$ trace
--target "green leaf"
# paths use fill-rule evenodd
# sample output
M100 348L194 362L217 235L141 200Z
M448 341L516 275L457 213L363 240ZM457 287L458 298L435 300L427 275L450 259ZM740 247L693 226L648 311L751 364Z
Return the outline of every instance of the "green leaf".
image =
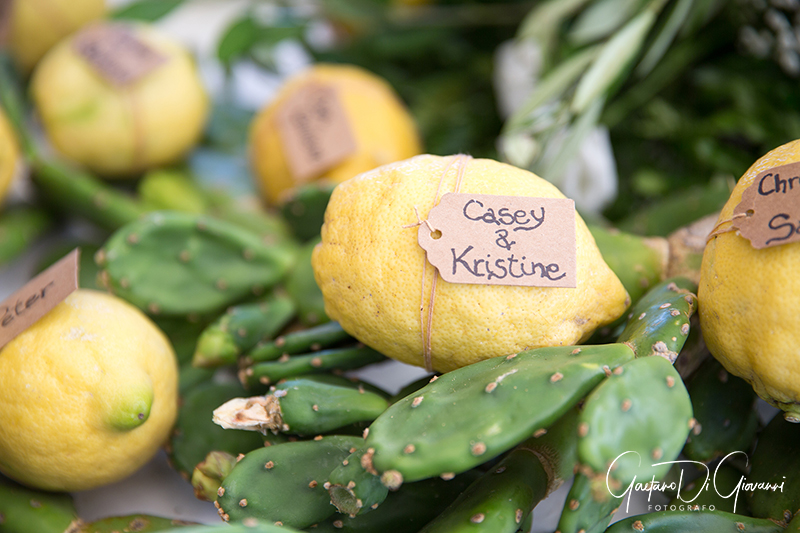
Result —
M127 5L115 11L111 15L112 19L136 20L152 22L158 20L172 11L177 7L182 4L184 0L141 0Z
M254 45L258 38L258 27L252 19L248 17L240 20L231 25L222 37L219 43L217 53L218 57L223 63L228 64L239 57L244 54Z
M578 84L572 102L572 111L577 114L581 113L600 96L606 96L611 87L618 82L634 59L640 53L644 41L656 18L656 9L649 9L639 14L611 37L603 46L602 50L597 58Z
M600 46L592 46L575 53L564 61L560 63L543 77L527 100L509 120L506 127L506 131L513 131L522 127L529 121L531 115L535 114L538 108L555 99L564 98L569 94L570 89L589 66L597 57L600 50Z
M639 12L643 6L643 0L600 0L590 5L578 15L567 36L570 41L577 45L583 45L607 38L620 28Z
M638 76L642 77L648 74L662 58L672 44L677 34L685 26L696 0L678 0L673 6L668 18L637 68L636 73Z
M269 26L269 27L259 26L252 18L248 17L235 22L223 35L218 46L217 55L222 62L229 65L234 61L242 56L252 52L255 47L271 46L283 40L302 37L304 30L304 25ZM263 56L263 49L260 54Z

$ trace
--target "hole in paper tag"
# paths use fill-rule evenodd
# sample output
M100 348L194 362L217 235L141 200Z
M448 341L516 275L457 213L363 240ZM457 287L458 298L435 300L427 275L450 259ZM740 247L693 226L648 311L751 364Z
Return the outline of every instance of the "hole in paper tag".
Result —
M33 279L20 289L0 304L0 349L12 340L20 333L32 325L78 288L79 249L75 249L63 258Z
M123 86L128 85L140 79L165 62L167 58L137 38L129 27L119 24L104 24L91 26L81 31L74 41L74 48L94 69L100 75L108 81L116 85Z
M437 269L444 280L453 283L550 287L576 287L576 249L574 201L570 199L544 198L458 193L446 193L428 215L427 222L420 225L418 231L418 242L427 253L427 258Z
M759 249L800 241L800 162L764 170L758 174L754 181L743 193L742 198L734 209L733 226L748 240L754 248Z
M334 87L317 84L309 84L300 89L283 104L277 115L277 122L283 146L294 178L297 183L304 183L309 181L336 165L355 152L356 144L347 116Z

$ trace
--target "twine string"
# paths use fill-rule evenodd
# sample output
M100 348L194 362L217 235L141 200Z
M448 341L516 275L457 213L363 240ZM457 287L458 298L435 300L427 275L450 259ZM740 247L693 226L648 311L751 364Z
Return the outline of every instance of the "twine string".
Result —
M706 245L713 238L721 234L737 230L739 229L732 225L721 229L721 226L728 223L732 224L734 220L742 218L746 218L750 216L746 213L741 213L732 216L731 218L718 222L712 230L706 237Z
M432 364L432 330L434 305L438 276L438 271L434 266L427 315L425 311L425 282L428 260L426 252L423 256L421 283L420 316L420 321L425 369L429 372L433 371ZM454 191L458 193L461 186L467 165L473 157L463 154L456 156L450 161L441 174L432 208L439 204L443 181L453 165L459 164ZM425 223L431 232L435 231L427 219L422 221L415 205L415 211L418 221L415 227Z

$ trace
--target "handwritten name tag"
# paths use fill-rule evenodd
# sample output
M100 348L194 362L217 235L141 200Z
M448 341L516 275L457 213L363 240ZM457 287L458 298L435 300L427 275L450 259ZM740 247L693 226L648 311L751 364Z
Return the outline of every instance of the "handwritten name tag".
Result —
M75 50L92 66L95 71L112 84L123 86L131 84L143 77L162 64L166 62L167 58L143 42L134 35L130 28L119 24L104 24L91 26L81 31L74 41Z
M298 184L307 182L339 163L356 151L355 140L345 111L334 88L319 84L310 84L297 91L282 107L277 116L277 122L283 146L293 177Z
M75 249L66 256L40 274L0 304L0 349L23 331L32 325L78 288L79 249Z
M734 210L733 226L738 229L741 235L750 241L753 248L760 249L800 241L800 162L763 170L743 193L741 200Z
M540 198L460 193L446 193L428 215L427 222L419 226L418 241L427 254L428 259L437 269L444 280L453 283L550 287L576 287L575 203L572 199Z
M8 45L9 34L10 30L11 17L13 6L13 0L0 0L0 48Z

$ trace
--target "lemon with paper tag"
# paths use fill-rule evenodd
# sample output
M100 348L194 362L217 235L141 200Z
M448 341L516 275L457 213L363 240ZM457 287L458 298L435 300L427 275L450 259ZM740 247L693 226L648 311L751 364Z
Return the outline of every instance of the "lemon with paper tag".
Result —
M421 142L413 119L390 85L383 79L361 68L350 65L317 64L287 81L276 96L254 119L250 131L250 157L255 176L265 201L271 204L280 203L286 192L302 184L323 179L337 184L360 173L384 164L405 159L421 152Z
M336 186L326 211L321 243L314 250L312 265L324 298L326 313L358 340L399 361L444 372L487 358L544 346L571 345L585 339L597 328L619 318L630 302L624 287L604 261L586 225L574 209L574 204L549 182L525 170L491 160L457 156L423 155L369 171Z
M704 250L698 294L698 310L703 337L710 351L731 373L748 381L760 397L785 411L787 419L800 423L800 330L797 326L797 318L800 313L800 277L797 273L800 263L800 139L774 149L755 162L741 177L721 212Z
M89 25L59 43L44 56L35 69L31 82L31 95L48 139L66 157L106 177L127 177L177 161L199 141L208 114L209 102L193 58L181 44L148 25L117 22L102 22Z
M0 473L29 486L54 491L85 490L117 481L133 473L151 459L168 437L177 413L177 363L170 343L160 330L140 311L117 297L101 292L79 289L4 346L0 352Z

